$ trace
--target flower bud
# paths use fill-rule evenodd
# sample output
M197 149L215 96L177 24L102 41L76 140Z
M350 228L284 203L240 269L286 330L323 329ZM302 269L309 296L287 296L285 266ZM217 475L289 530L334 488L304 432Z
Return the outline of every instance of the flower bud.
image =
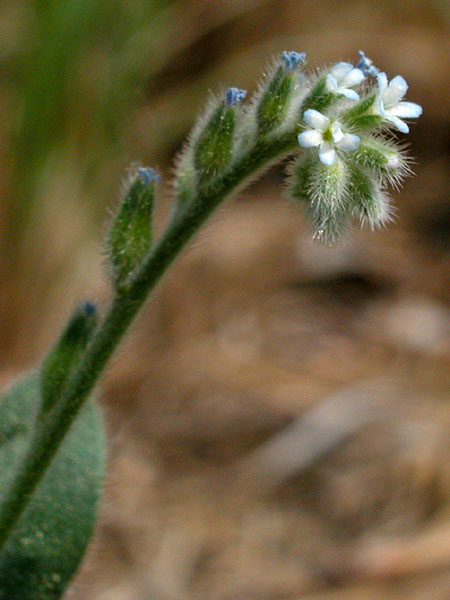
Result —
M373 107L376 101L376 93L370 93L370 94L355 104L348 110L343 113L342 117L342 121L350 127L354 129L365 130L378 129L382 123L382 116L373 113Z
M124 186L124 194L116 216L112 224L107 240L107 246L112 266L113 281L117 289L126 285L140 265L150 249L152 241L152 214L157 183L160 177L154 169L138 167L132 174Z
M334 243L343 235L348 218L348 196L347 192L348 170L345 162L339 158L331 165L324 165L315 155L297 160L292 166L289 181L289 192L293 199L301 202L306 209L310 217L314 231L314 238L323 243L330 245Z
M194 144L194 163L199 177L200 183L207 182L212 178L225 171L232 159L234 147L234 137L237 108L247 93L237 88L230 88L225 95L225 100L213 109L205 124L199 133Z
M352 158L358 166L369 169L378 176L382 182L386 182L397 187L408 172L410 172L404 152L396 147L392 142L390 143L383 139L367 136L363 140L358 149L353 153Z
M83 306L78 307L74 312L60 338L45 360L41 368L40 378L42 399L41 414L45 415L53 406L58 399L72 370L88 343L98 323L98 316L96 306L87 301Z
M313 109L321 112L338 99L336 95L329 90L327 83L327 78L325 74L317 79L311 90L305 98L300 109L302 114L309 109Z
M367 224L372 230L378 227L381 227L392 219L392 210L388 197L383 191L379 182L362 168L353 165L349 170L349 178L347 187L353 214L359 219L362 225Z
M299 74L297 71L298 66L304 62L306 57L305 53L289 52L283 52L281 57L282 63L276 69L272 75L261 89L259 101L257 106L256 119L259 133L265 135L275 129L282 124L288 114L294 93L299 83Z
M356 67L363 71L363 73L367 76L375 77L379 73L379 69L374 65L372 60L368 57L365 54L361 49L358 52L360 58L356 66Z

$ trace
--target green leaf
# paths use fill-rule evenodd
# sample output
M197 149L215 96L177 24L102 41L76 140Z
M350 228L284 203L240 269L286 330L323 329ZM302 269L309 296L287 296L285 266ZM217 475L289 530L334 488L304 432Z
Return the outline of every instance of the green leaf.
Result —
M83 408L76 420L14 529L0 557L0 600L52 600L60 598L79 565L93 532L97 505L101 490L105 459L105 441L102 417L94 401L90 400ZM35 372L11 388L0 400L0 505L32 442L35 426L41 403L39 392L39 373Z

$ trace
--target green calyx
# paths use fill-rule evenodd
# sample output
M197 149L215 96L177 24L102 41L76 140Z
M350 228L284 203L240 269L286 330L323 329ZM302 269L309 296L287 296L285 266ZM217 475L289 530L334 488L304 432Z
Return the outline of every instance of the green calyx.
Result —
M409 171L404 153L392 144L383 139L368 136L362 142L357 150L353 153L352 158L359 167L367 168L384 180L395 186L400 183L403 178Z
M42 401L41 416L45 415L53 406L60 396L70 373L80 358L98 324L98 315L94 305L88 303L76 309L55 346L44 361L41 370L40 381Z
M298 74L286 71L281 65L276 71L274 75L263 94L258 105L256 115L259 133L265 135L281 125L285 118L289 109L289 105L296 82L296 78L298 78Z
M316 240L328 245L335 243L337 239L342 236L349 218L349 197L347 191L349 173L346 163L339 159L331 166L323 165L318 158L310 156L305 158L299 158L291 168L291 172L289 180L289 189L291 197L304 205L310 217L314 230L314 236Z
M110 230L106 243L112 266L112 277L116 288L122 288L127 285L151 248L152 240L152 215L155 197L156 182L144 182L139 176L133 175L126 187L124 196Z
M222 101L219 106L214 110L208 120L206 125L201 132L196 142L194 150L194 163L201 183L208 181L215 176L224 172L230 163L233 156L235 123L236 123L236 107L232 106L227 106Z
M321 112L332 104L337 100L337 96L327 90L326 83L326 77L322 75L318 80L304 100L302 104L300 113L302 116L304 112L309 109L313 109Z
M379 128L382 123L382 117L377 114L371 114L371 110L376 100L376 93L371 93L366 97L359 101L342 115L342 122L350 127L360 131L376 129Z
M370 228L380 227L391 219L391 211L389 201L381 186L367 170L353 164L349 168L348 194L349 194L353 214L358 217L362 224L368 224Z

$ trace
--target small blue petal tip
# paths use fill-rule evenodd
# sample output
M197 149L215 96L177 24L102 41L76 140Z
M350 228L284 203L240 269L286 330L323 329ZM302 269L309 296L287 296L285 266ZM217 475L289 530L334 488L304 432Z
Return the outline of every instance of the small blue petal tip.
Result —
M237 106L246 96L248 91L239 88L231 87L226 91L225 98L225 103L227 107L233 106Z
M370 76L375 77L379 73L379 69L373 65L373 61L365 55L365 53L360 49L358 52L360 59L356 66L356 68L360 69L366 76Z
M304 63L306 59L306 54L303 52L299 53L294 51L284 51L281 56L281 57L284 62L285 70L288 71L294 71L298 65Z
M148 185L156 183L160 180L160 174L154 169L150 167L138 167L137 170L138 175L144 185Z
M93 316L97 311L96 305L89 301L86 301L83 307L84 312L87 317Z

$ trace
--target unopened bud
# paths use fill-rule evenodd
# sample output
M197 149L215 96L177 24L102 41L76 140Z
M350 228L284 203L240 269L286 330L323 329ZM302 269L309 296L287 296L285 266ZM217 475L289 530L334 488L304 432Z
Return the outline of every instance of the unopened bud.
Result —
M334 244L343 234L348 220L348 199L347 192L348 170L345 162L339 158L330 166L323 164L316 155L298 159L291 169L291 175L289 181L289 192L293 199L299 201L305 207L313 226L315 240L328 245Z
M225 171L232 159L234 147L234 135L236 120L236 109L247 93L237 88L230 88L225 95L225 99L213 110L195 143L194 150L194 163L201 183L209 182L215 176Z
M296 70L299 65L303 63L306 57L304 53L290 52L283 52L281 57L282 63L275 71L273 75L263 89L257 108L256 118L259 132L264 136L282 124L288 114L291 103L293 99L293 94L299 83L299 78Z
M382 189L375 177L371 176L361 168L353 166L350 170L350 175L348 185L348 192L352 209L352 213L359 219L362 225L367 224L372 230L381 227L391 220L392 214L389 199Z
M405 154L402 150L398 150L393 143L371 136L367 136L363 141L352 157L359 166L369 169L383 181L395 187L399 184L409 171Z
M96 306L89 301L75 310L54 348L50 352L42 365L40 378L42 399L41 414L45 415L56 403L72 370L86 347L98 323L98 316Z
M152 215L155 195L156 185L160 178L159 174L152 168L138 167L130 177L125 186L123 198L119 207L118 212L112 224L107 241L107 246L111 262L114 283L117 288L126 285L140 265L150 249L152 241Z

